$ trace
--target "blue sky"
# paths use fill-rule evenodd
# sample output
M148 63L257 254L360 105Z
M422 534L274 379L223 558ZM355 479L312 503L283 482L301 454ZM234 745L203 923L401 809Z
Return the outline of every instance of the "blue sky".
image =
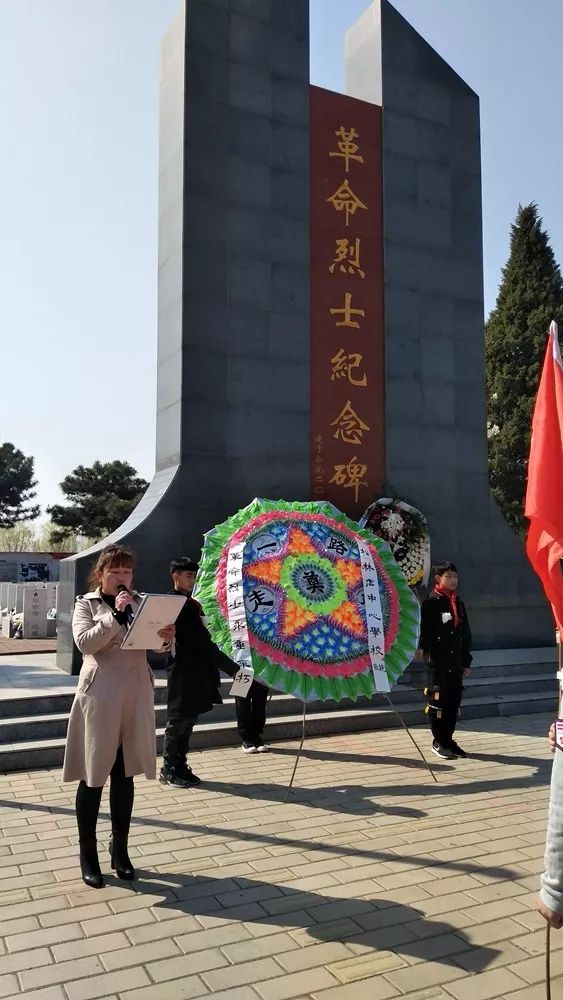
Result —
M58 482L79 463L126 457L149 479L154 468L155 404L158 130L158 66L160 38L178 3L172 0L0 0L0 113L2 206L0 232L0 327L2 334L0 413L0 440L10 440L35 458L42 504L58 501ZM509 228L519 203L537 200L558 259L563 262L563 203L559 189L563 144L561 128L563 5L557 0L394 0L395 5L481 96L486 307L491 308L508 248ZM343 32L367 6L365 0L311 0L311 82L336 90L344 90Z

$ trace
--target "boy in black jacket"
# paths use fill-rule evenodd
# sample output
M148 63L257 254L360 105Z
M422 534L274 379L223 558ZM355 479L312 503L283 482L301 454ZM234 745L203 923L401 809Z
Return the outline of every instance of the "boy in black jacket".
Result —
M237 669L235 665L213 642L205 625L201 606L192 596L199 564L184 556L172 561L170 568L174 588L173 592L186 596L187 600L176 622L175 635L175 651L168 664L167 723L164 736L163 765L160 774L160 783L177 785L183 787L200 784L201 780L186 763L191 735L199 715L211 711L214 705L222 703L220 688L220 670L233 678Z
M471 634L465 606L457 594L458 574L456 566L449 561L437 566L435 570L435 585L431 596L422 602L421 632L420 647L429 669L426 693L428 697L428 711L433 737L432 751L441 758L467 757L467 753L453 740L463 688L463 677L467 675L472 660L471 651Z

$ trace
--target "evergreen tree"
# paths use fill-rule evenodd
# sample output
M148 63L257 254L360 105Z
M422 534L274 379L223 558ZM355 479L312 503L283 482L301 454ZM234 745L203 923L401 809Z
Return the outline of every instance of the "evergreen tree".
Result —
M148 485L128 462L116 461L105 463L97 461L90 467L79 466L61 482L60 487L68 501L68 505L54 505L47 509L53 523L52 540L55 545L74 535L78 535L97 540L117 529L126 519L140 500Z
M0 528L12 528L21 521L36 519L40 513L40 505L31 504L36 495L35 488L37 484L34 478L34 459L25 455L10 442L4 442L0 447Z
M485 330L490 482L495 499L509 524L520 536L525 534L527 523L524 517L524 503L533 408L545 352L550 321L563 321L563 285L562 278L536 205L531 204L524 207L520 206L512 228L509 259L503 271L495 309L490 314Z

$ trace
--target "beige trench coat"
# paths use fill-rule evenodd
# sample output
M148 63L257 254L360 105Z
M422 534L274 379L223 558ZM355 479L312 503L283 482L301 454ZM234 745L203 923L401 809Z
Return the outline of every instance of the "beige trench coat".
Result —
M127 629L117 622L111 610L101 597L99 589L77 599L72 621L74 641L84 658L69 721L63 768L63 781L83 780L91 787L102 787L108 778L120 744L123 748L125 775L131 776L142 773L151 780L156 777L156 739L154 701L154 676L146 658L146 652L141 650L122 650L120 646Z

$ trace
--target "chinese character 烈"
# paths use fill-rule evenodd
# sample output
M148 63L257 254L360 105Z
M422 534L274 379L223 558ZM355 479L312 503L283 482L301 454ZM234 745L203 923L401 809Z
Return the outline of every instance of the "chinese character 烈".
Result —
M364 164L363 156L358 154L359 147L355 140L359 138L359 134L353 127L348 130L342 125L335 133L336 137L340 140L337 144L339 152L333 151L329 152L329 157L334 158L343 158L345 161L345 172L349 172L350 161L354 161Z
M348 400L339 415L331 422L331 426L336 427L333 437L339 439L348 444L358 444L362 443L362 437L365 432L370 430L369 426L363 422L354 410L349 400Z
M368 470L366 465L359 462L356 455L345 465L334 465L335 472L330 482L347 489L349 488L355 490L355 500L358 501L358 495L360 486L367 487L367 483L364 478Z
M333 274L338 266L340 272L353 275L358 274L363 280L365 277L365 271L361 268L360 257L360 238L356 237L354 243L347 238L337 239L334 254L334 258L329 268L329 272Z
M343 319L336 322L336 327L343 327L359 329L361 324L351 317L356 316L365 317L365 309L352 308L352 294L346 291L344 306L341 308L330 308L330 314L334 316L342 315Z
M348 226L350 217L354 215L359 208L367 210L367 206L363 203L359 197L355 195L351 188L347 179L345 179L337 190L327 201L333 205L336 211L340 212L345 211L345 225Z
M342 347L330 360L332 368L331 380L347 378L350 384L360 387L367 387L367 376L364 372L361 377L355 378L353 375L354 370L359 368L363 360L363 355L358 353L346 353Z

